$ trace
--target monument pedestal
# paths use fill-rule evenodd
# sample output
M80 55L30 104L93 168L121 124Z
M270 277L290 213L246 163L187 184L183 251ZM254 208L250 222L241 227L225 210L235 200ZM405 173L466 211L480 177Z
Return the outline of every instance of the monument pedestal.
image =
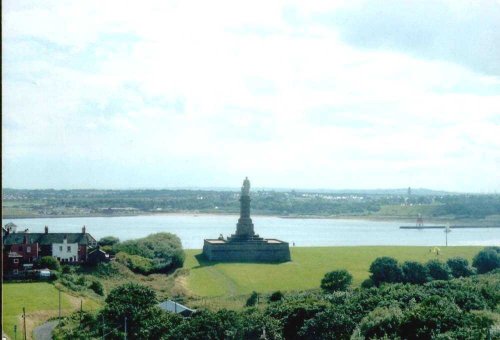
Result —
M234 240L229 241L217 239L204 239L203 253L209 261L230 262L286 262L291 260L290 255L289 247L288 243L275 239L245 240L238 241Z

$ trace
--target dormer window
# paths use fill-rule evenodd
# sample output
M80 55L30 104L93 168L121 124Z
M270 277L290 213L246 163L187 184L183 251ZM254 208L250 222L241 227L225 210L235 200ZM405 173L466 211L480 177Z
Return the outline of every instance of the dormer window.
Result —
M31 248L29 245L26 249L27 254L28 253L31 253Z

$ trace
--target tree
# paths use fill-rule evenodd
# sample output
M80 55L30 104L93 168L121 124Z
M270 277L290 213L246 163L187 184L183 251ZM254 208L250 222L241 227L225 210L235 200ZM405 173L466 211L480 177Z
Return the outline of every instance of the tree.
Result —
M369 270L371 274L370 277L375 285L385 282L393 283L402 281L402 272L400 267L399 267L396 259L389 257L379 257L373 261L371 265Z
M58 260L55 258L51 256L45 256L41 258L38 264L39 267L42 268L47 268L53 270L59 271L61 270L61 266Z
M353 276L346 270L335 270L337 271L327 272L321 282L321 287L324 291L328 292L339 291L344 291L348 289L352 282Z
M120 242L119 238L112 236L107 236L102 238L98 241L98 242L100 246L112 246L119 243Z
M438 260L434 259L435 260L430 260L426 265L428 272L431 277L436 280L449 280L451 276L451 271L447 264L444 263Z
M474 274L474 270L470 267L468 262L466 259L459 257L455 257L447 260L447 264L451 271L451 274L456 278L462 277L466 277L470 276Z
M157 314L161 314L163 312L156 306L158 302L155 291L146 286L133 283L127 283L112 290L106 298L106 304L102 312L110 328L121 327L124 323L125 318L127 318L127 323L131 339L140 339L142 334L148 333L148 329L155 324L150 321L155 319Z
M482 250L474 257L472 265L476 268L478 273L481 274L486 273L500 267L500 247L487 247Z
M182 339L186 340L209 339L242 339L241 317L236 312L223 309L217 312L205 311L198 312L192 315L192 317L176 326L163 338L170 339Z
M422 284L429 281L429 273L427 267L422 264L418 262L412 261L405 261L402 267L404 282L414 284Z

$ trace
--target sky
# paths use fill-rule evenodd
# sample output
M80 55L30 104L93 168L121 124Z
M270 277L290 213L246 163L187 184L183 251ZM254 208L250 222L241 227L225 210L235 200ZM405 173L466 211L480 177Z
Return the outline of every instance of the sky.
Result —
M425 0L419 1L146 1L27 1L3 0L2 8L2 181L5 188L113 188L239 187L247 175L254 187L289 188L359 189L419 187L452 191L488 193L500 191L500 1Z

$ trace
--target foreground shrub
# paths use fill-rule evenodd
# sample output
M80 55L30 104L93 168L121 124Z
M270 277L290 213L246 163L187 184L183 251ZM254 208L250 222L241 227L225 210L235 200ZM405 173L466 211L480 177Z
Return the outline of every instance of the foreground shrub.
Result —
M328 292L339 291L344 291L348 289L352 282L353 276L346 270L335 270L337 271L327 272L321 282L321 287L324 291Z
M444 263L438 260L430 260L430 261L426 263L426 266L429 274L432 279L437 280L449 280L451 277L451 271L447 264Z
M370 278L373 282L377 286L385 282L391 283L402 282L402 272L400 268L396 259L389 257L380 257L375 259L370 266L369 270L371 274Z
M392 306L388 307L383 307L377 308L372 311L361 321L359 326L361 334L367 339L391 338L399 332L399 329L404 317L401 309L397 306Z
M300 336L306 339L351 339L349 338L356 326L355 319L354 321L351 312L343 306L332 306L324 311L316 314L313 318L305 321L299 332Z
M462 277L466 277L470 276L474 274L474 270L470 267L468 262L466 259L459 257L455 257L447 260L447 264L451 271L451 274L456 278Z
M428 269L422 264L418 262L412 261L405 261L402 267L404 282L414 284L422 284L429 281L429 276Z
M487 247L479 252L474 258L472 265L476 268L478 273L481 274L486 273L495 269L500 268L500 247Z

